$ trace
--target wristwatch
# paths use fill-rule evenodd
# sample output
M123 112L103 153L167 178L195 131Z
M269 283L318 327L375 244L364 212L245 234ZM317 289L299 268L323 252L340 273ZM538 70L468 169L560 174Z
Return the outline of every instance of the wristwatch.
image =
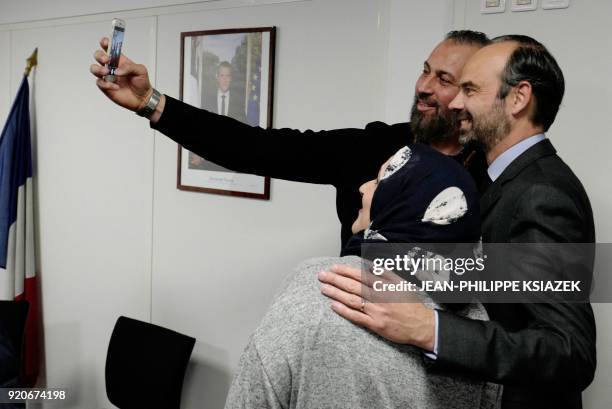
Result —
M153 92L150 97L146 105L142 108L135 112L138 115L147 118L147 119L151 117L158 105L162 96L160 92L153 88Z

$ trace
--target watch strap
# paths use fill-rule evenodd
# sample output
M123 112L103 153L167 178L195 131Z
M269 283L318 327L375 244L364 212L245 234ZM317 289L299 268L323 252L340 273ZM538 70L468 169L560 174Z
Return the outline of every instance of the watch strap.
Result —
M147 103L143 108L139 109L136 113L137 114L148 119L155 111L161 99L162 94L153 87L153 91Z

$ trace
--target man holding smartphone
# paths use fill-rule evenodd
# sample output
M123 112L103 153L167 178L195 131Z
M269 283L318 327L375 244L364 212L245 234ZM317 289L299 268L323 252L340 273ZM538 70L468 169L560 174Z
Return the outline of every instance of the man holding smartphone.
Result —
M337 211L342 227L342 248L352 235L351 227L361 205L361 197L358 188L376 174L379 166L400 148L415 141L426 143L443 153L452 156L466 167L479 186L486 177L486 160L476 144L463 147L459 142L459 128L456 116L447 106L459 90L457 82L464 64L471 55L489 42L483 33L466 30L449 32L430 54L416 85L414 103L411 113L411 123L386 124L381 122L370 123L363 129L341 129L315 132L308 130L303 132L292 129L262 129L194 107L158 92L151 86L145 66L133 62L125 56L121 56L114 83L102 80L109 70L105 67L109 59L106 51L109 39L103 38L100 43L102 49L95 53L96 63L89 69L97 78L97 85L112 101L149 119L152 127L168 136L184 147L207 160L234 171L301 182L333 185L337 190ZM333 158L324 168L319 165L321 156ZM207 137L222 132L226 138ZM287 155L297 147L300 155Z
M350 228L361 200L357 187L376 173L376 169L399 148L417 140L425 143L465 164L478 183L485 183L487 164L476 161L469 145L463 148L459 142L459 117L466 114L460 109L452 110L448 106L458 94L462 70L468 59L489 42L484 35L470 31L450 32L431 53L418 80L410 123L390 125L379 122L368 124L365 129L343 129L321 132L253 128L232 119L201 110L160 94L150 86L146 68L121 56L116 83L106 83L101 77L107 73L103 65L109 60L104 51L97 51L95 57L98 63L91 66L91 72L98 78L97 85L113 102L149 118L152 126L188 149L210 160L233 170L296 181L334 185L337 190L337 208L342 227L343 245L351 235ZM369 310L388 310L379 316L396 319L390 323L367 314L371 325L359 324L396 343L412 343L392 337L402 328L423 328L431 342L425 350L431 352L429 364L445 372L456 371L492 381L507 382L511 387L504 394L504 408L522 408L545 407L547 399L558 407L577 408L581 406L580 393L592 380L594 369L594 325L589 304L581 307L579 314L546 314L536 317L522 310L501 305L495 309L490 325L480 331L473 330L477 324L450 318L449 314L436 315L435 324L433 318L417 315L407 304L368 304ZM349 274L341 267L323 276L321 280L340 289ZM552 368L560 368L569 362L585 365L565 366L569 371L552 371L545 368L534 368L528 364L535 358ZM334 310L351 321L349 308L340 299ZM497 342L508 334L533 347L526 352L517 341ZM228 139L206 138L217 129L230 130ZM540 326L550 317L554 317L557 328L545 329ZM475 344L480 350L495 349L495 354L468 353ZM324 167L319 166L321 156L332 157L332 161ZM301 155L286 155L298 145ZM570 342L564 345L565 340L580 340L578 349ZM564 390L555 391L555 386L560 380ZM518 388L512 385L521 380L527 384ZM100 44L105 50L108 42L104 38ZM362 314L366 304L360 303ZM494 228L496 220L489 220Z

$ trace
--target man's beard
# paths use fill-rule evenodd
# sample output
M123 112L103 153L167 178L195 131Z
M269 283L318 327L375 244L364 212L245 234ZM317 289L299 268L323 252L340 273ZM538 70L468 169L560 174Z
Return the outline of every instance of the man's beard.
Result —
M475 140L481 143L485 152L488 152L502 140L511 131L511 124L503 109L505 104L503 100L497 99L495 103L491 108L489 112L482 114L475 118L466 111L462 112L459 116L459 120L464 119L470 119L472 124L470 129L461 129L459 141L464 144L470 141Z
M457 119L457 113L452 110L442 108L439 103L435 103L435 113L430 117L425 115L417 109L417 104L419 100L426 101L426 97L415 95L414 101L411 112L411 126L416 142L424 143L429 145L446 141L453 135L457 133L459 129L459 123Z

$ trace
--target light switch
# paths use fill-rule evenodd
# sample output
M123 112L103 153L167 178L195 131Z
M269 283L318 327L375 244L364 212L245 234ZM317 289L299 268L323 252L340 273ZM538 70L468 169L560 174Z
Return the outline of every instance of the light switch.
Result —
M515 12L524 11L529 11L536 10L537 8L537 0L512 0L511 10Z
M505 0L481 0L481 13L485 14L494 13L503 13L505 10Z
M568 8L570 4L570 0L542 0L542 9L551 9Z

